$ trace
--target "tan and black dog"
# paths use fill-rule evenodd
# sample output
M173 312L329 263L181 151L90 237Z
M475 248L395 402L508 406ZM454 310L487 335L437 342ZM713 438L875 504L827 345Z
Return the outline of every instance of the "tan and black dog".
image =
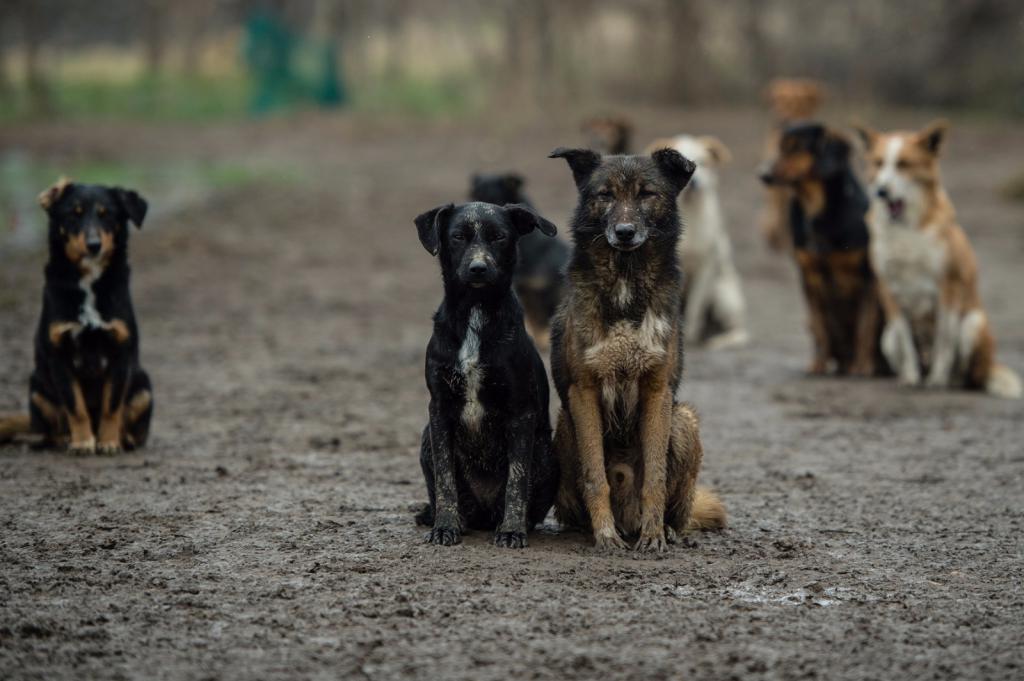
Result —
M153 407L151 382L139 362L139 336L129 292L128 222L141 226L147 210L147 202L133 190L75 183L63 180L41 194L39 200L49 219L49 259L46 266L42 309L35 339L35 369L29 381L29 416L19 416L0 424L0 438L28 432L42 437L44 445L66 445L73 454L112 453L145 445Z
M772 159L776 156L780 139L784 130L795 122L809 120L815 117L824 99L824 88L818 81L804 78L781 78L771 81L765 90L765 96L773 116L772 128L767 138L765 149L765 159ZM792 246L789 227L789 212L792 195L791 189L785 186L772 186L765 189L765 203L759 219L759 227L770 248L776 251L788 251Z
M633 125L628 119L618 116L604 116L588 119L583 123L582 130L587 138L587 142L591 149L607 154L617 155L630 153L631 147Z
M886 321L881 347L903 384L936 387L965 387L1008 398L1021 398L1022 386L1018 374L995 361L995 341L978 290L978 266L972 247L958 222L951 200L942 185L938 158L949 124L940 120L919 131L880 133L865 127L857 129L866 147L870 177L871 207L869 218L872 262L879 276Z
M828 372L832 363L836 373L870 376L886 369L878 348L882 315L876 278L872 269L868 252L869 236L865 218L868 200L850 165L851 147L845 138L817 123L800 123L789 127L781 137L777 157L763 173L761 179L768 187L782 186L792 191L788 224L807 304L814 351L808 372L816 375Z
M574 251L569 265L567 287L553 326L551 361L554 381L562 402L554 442L562 472L555 512L562 523L592 532L598 548L627 547L624 538L636 539L635 549L660 551L687 529L725 527L725 508L711 491L695 486L703 455L696 414L689 405L676 403L675 395L683 369L683 333L681 323L681 290L676 247L681 230L676 199L693 174L695 165L673 149L661 149L648 156L604 156L589 150L559 148L550 155L568 160L580 195L572 224Z

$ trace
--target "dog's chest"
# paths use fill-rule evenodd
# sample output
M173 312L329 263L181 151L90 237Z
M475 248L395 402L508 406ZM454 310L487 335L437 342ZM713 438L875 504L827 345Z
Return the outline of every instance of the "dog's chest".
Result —
M898 227L890 227L882 237L872 241L873 260L879 275L883 280L892 296L905 314L913 320L924 318L933 313L938 301L939 288L947 260L947 254L943 243L934 229L921 230Z
M96 295L93 287L96 281L102 273L101 269L87 266L85 272L79 281L79 287L84 295L79 308L78 320L83 328L100 328L104 327L104 322L96 306Z
M466 334L458 353L458 361L456 369L463 379L464 395L464 405L462 410L461 419L465 426L472 432L478 432L484 416L484 409L481 399L481 390L484 379L484 369L480 355L480 334L486 322L484 312L478 307L474 307L470 313Z

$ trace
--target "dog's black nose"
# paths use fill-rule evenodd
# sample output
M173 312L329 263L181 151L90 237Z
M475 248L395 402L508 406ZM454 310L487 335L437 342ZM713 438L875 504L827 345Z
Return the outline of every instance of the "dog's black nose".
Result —
M625 243L632 241L636 233L636 228L634 224L630 223L618 223L615 227L614 233L619 240Z
M881 199L886 200L889 198L889 192L887 187L879 187L876 191L877 196Z
M469 267L469 271L471 274L478 275L484 274L487 270L487 265L483 262L476 261L471 263Z
M766 185L771 185L773 182L773 177L771 173L767 171L764 171L759 174L759 178L762 183Z
M100 253L102 246L101 241L98 240L94 241L88 241L86 245L89 254L94 256Z

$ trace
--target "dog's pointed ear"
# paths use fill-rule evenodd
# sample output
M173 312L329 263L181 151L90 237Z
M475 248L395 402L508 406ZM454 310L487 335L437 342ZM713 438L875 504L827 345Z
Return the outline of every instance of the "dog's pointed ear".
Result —
M602 159L600 154L592 150L586 149L571 149L563 147L558 147L549 154L549 158L565 158L572 171L574 180L578 188L582 188L586 183L596 168L600 166Z
M554 237L557 233L557 229L555 225L524 204L508 204L503 207L510 220L517 230L520 235L524 235L536 229L547 236Z
M879 133L874 129L858 121L854 121L851 126L859 139L864 149L870 151L879 137Z
M673 182L677 192L685 188L696 169L696 164L674 149L664 148L655 151L651 156L663 175Z
M56 204L63 195L73 184L68 178L62 176L56 183L39 194L37 199L40 206L47 212Z
M432 209L418 216L414 220L421 243L431 255L436 256L440 248L441 233L446 224L451 212L454 208L454 204L449 203Z
M118 202L131 222L135 224L137 228L141 228L148 209L148 202L139 194L133 190L124 189L120 187L115 187L111 190Z
M703 136L698 139L706 148L712 160L717 167L728 163L732 160L732 156L731 152L728 148L721 140L714 136Z
M928 152L933 155L938 155L951 124L945 119L940 119L930 123L917 134L918 144Z
M510 173L504 176L503 181L507 189L512 192L517 192L521 189L525 182L524 178L520 175L516 173Z

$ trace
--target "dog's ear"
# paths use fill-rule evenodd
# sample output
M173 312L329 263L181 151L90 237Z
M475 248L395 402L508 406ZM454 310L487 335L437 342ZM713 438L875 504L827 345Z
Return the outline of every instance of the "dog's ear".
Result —
M940 151L946 135L951 124L945 119L940 119L930 123L917 134L918 144L929 153L937 156Z
M843 135L831 130L824 130L818 141L817 164L817 171L820 177L825 178L832 177L843 171L849 164L849 157L851 149L850 143Z
M596 168L600 166L602 159L601 155L593 150L585 149L571 149L563 147L558 147L549 154L549 158L565 158L572 171L575 182L578 188L582 188Z
M541 216L529 207L523 204L508 204L503 207L511 222L516 228L520 235L525 235L535 229L550 237L554 237L557 233L557 229L555 225Z
M503 177L503 181L507 190L511 192L518 192L523 186L525 182L524 178L520 175L515 173L509 173Z
M414 221L418 232L419 239L426 250L434 257L439 253L441 234L455 205L450 203L432 209L416 217Z
M654 140L646 146L643 153L648 154L652 154L659 149L668 148L673 148L674 140L670 138L659 138Z
M878 132L872 128L858 121L854 121L851 126L857 135L865 150L870 151L873 147L879 136Z
M730 162L732 159L732 154L726 145L716 137L712 136L702 136L697 140L705 146L713 162L716 166L720 166Z
M67 177L61 177L56 183L39 194L37 199L40 206L47 212L54 206L68 189L74 185Z
M696 164L675 150L668 148L664 148L655 151L651 156L661 172L666 177L674 184L677 192L685 188L696 169Z
M118 187L114 187L111 191L122 208L130 221L135 224L137 228L141 228L148 209L148 204L146 200L139 195L136 191L125 189Z

